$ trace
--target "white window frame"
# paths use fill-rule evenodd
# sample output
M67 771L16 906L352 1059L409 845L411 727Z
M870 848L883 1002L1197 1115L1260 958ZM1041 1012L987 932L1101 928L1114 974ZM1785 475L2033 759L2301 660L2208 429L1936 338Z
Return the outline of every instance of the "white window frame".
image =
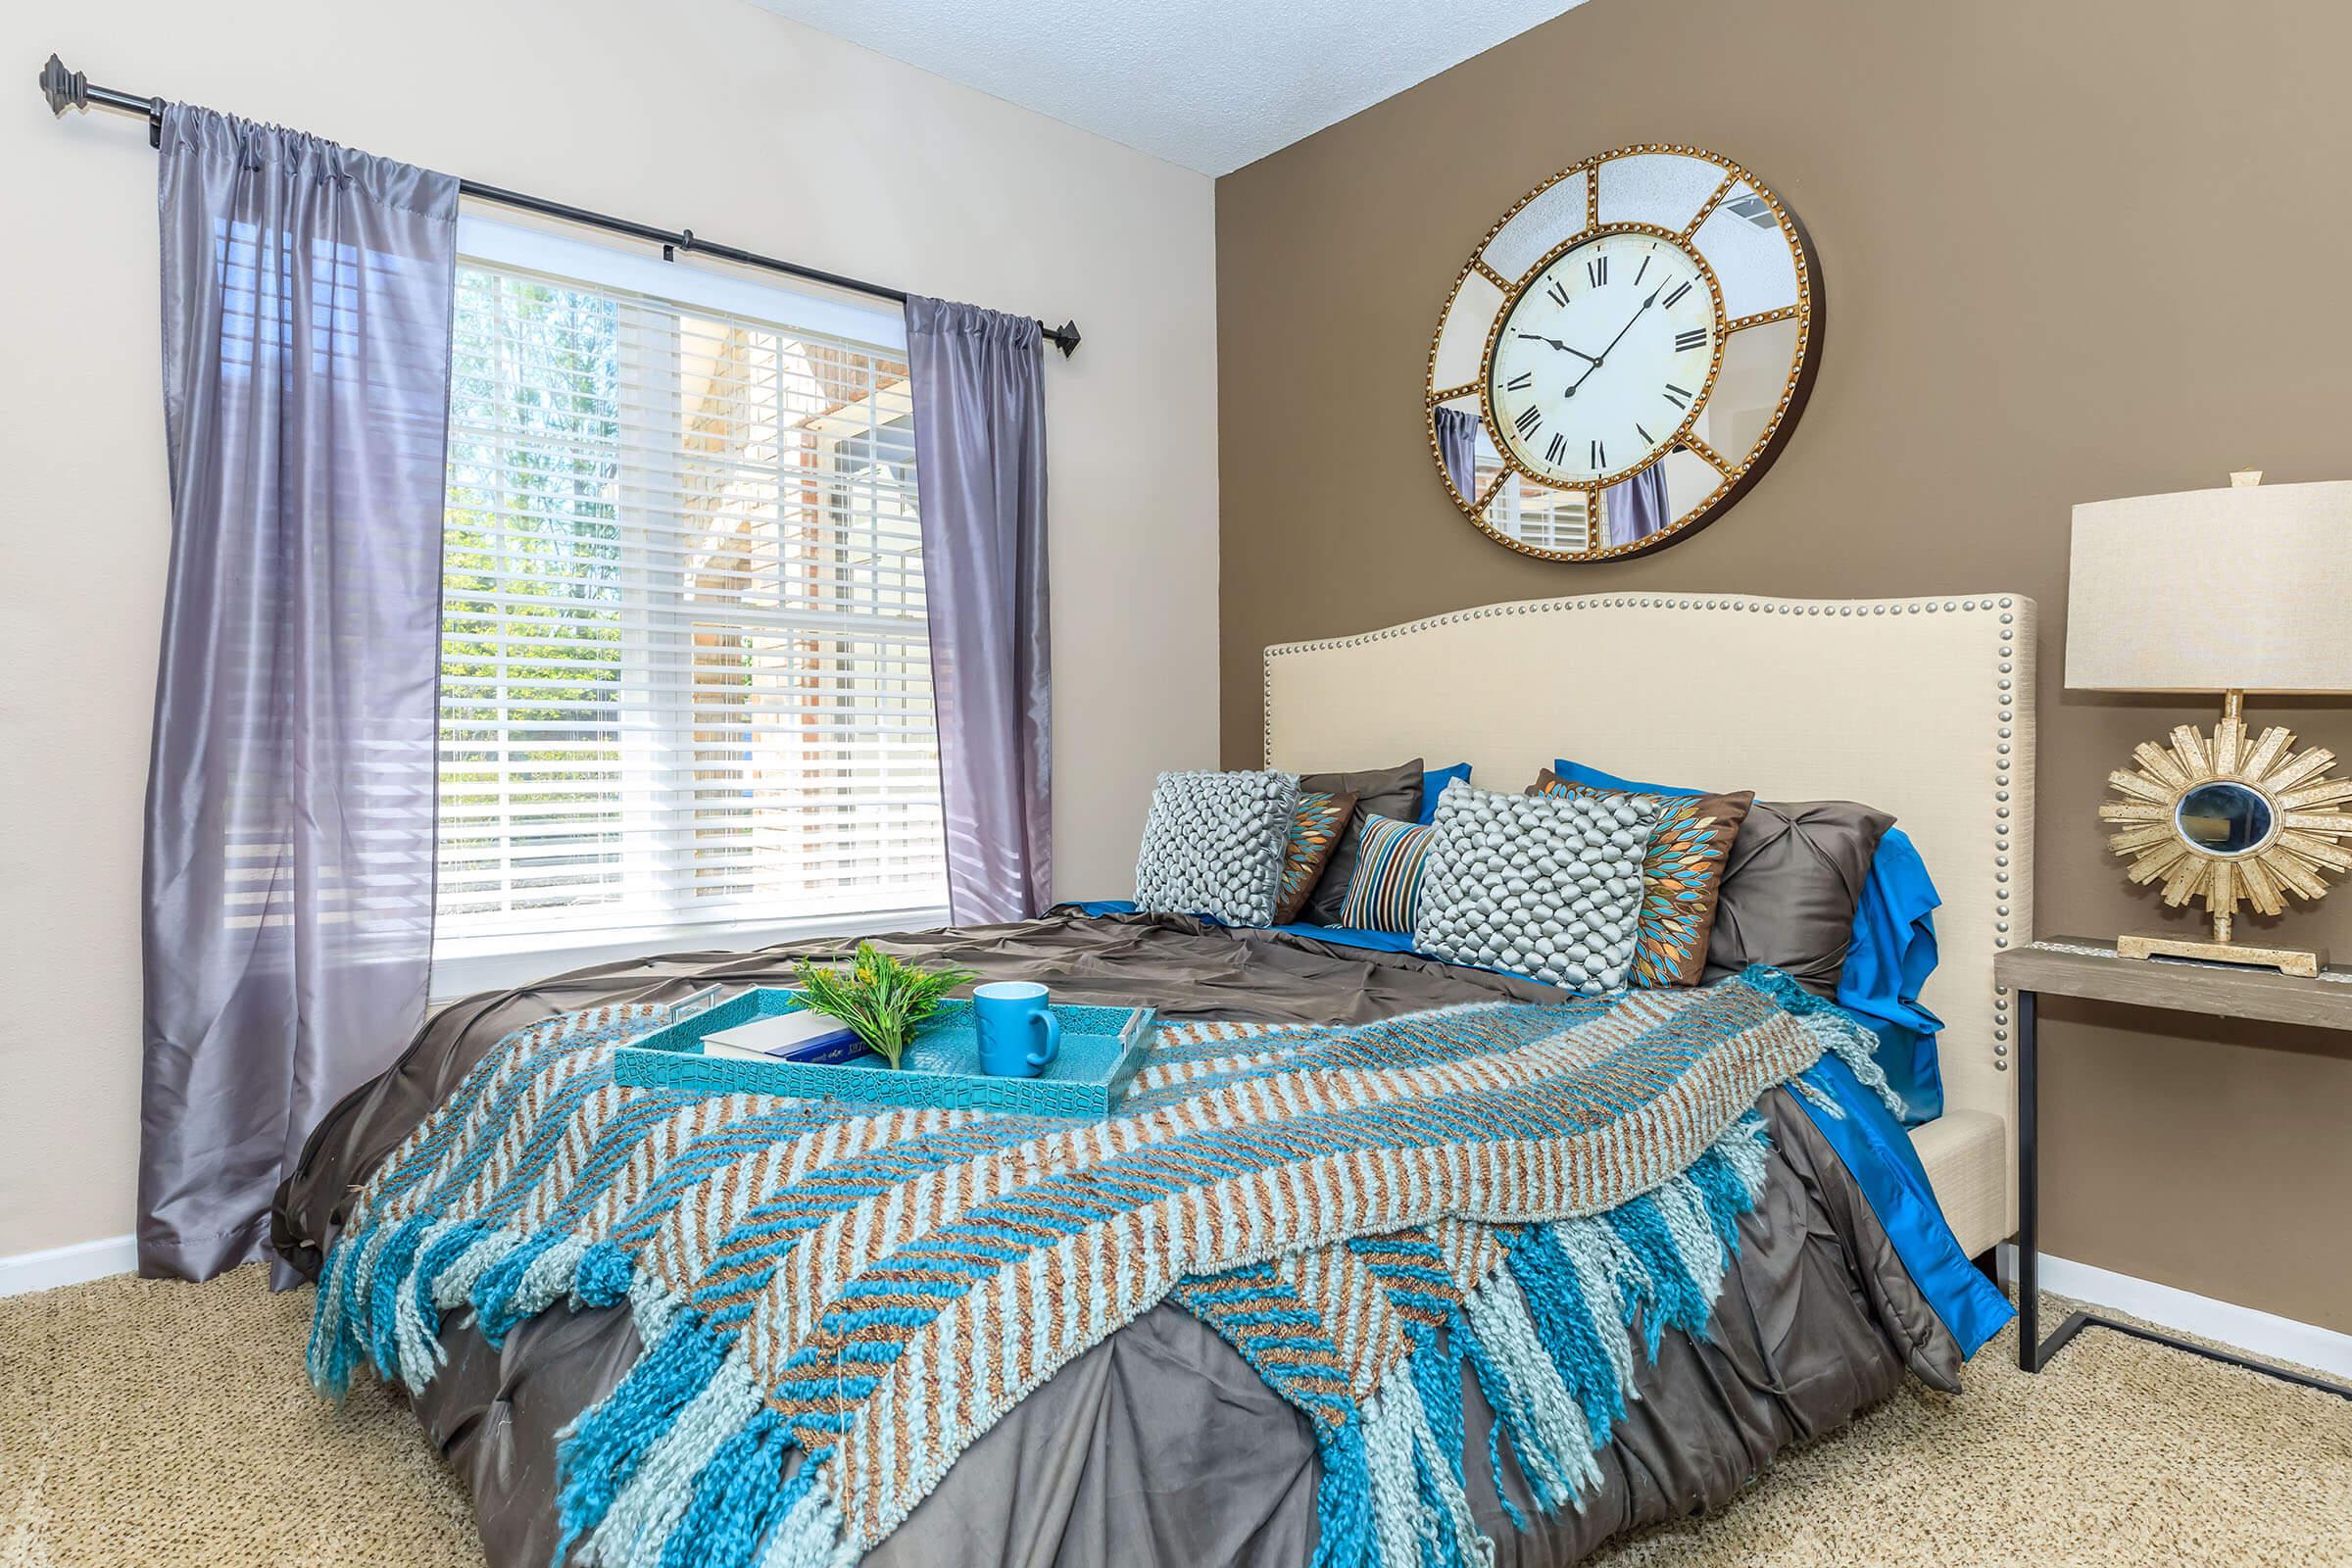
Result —
M598 287L778 322L904 353L906 345L903 314L897 308L760 281L687 263L669 262L527 226L461 214L458 229L459 261L520 269ZM529 983L554 973L663 951L738 951L815 937L862 935L941 926L950 919L947 907L925 906L781 921L710 922L595 929L572 940L547 933L435 939L430 993L435 1004L480 991Z

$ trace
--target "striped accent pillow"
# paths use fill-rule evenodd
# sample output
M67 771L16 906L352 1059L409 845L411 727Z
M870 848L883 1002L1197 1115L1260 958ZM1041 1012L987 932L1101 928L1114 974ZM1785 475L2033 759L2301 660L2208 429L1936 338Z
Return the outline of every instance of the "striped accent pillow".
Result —
M1426 858L1436 831L1434 824L1411 824L1373 814L1361 817L1356 830L1357 857L1342 907L1340 925L1350 929L1411 932L1416 924Z

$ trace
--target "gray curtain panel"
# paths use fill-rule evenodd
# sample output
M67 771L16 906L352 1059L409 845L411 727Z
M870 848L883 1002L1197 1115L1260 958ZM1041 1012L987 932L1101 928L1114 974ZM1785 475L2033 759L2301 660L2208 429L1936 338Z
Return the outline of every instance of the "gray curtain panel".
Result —
M387 1066L419 1025L429 975L433 903L440 554L458 181L202 109L172 105L163 122L160 182L164 383L173 525L145 820L143 1084L137 1239L141 1274L203 1279L262 1253L272 1192L314 1125L338 1098Z
M1630 544L1655 533L1673 520L1661 462L1602 492L1602 514L1606 543L1611 546Z
M922 297L906 302L929 636L946 822L951 920L959 927L1037 915L1051 903L1051 689L1042 333L1036 320Z
M1468 411L1441 406L1434 411L1435 428L1446 470L1458 493L1465 499L1476 500L1476 454L1479 418Z

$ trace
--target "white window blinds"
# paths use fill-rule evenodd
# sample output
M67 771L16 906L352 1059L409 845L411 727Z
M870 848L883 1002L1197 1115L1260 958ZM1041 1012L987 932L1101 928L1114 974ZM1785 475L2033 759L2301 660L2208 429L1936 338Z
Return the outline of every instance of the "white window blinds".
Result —
M907 383L903 350L794 324L795 295L725 281L725 309L468 258L459 269L448 469L440 712L437 956L519 946L574 946L702 926L770 927L931 913L945 903L944 852Z

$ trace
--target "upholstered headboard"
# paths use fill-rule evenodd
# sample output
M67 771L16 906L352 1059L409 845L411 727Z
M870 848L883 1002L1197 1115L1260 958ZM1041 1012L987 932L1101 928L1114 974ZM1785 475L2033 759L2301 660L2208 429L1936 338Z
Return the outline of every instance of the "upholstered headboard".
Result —
M1496 604L1346 638L1273 646L1265 654L1266 765L1307 772L1385 766L1419 754L1433 766L1468 760L1485 786L1517 791L1557 756L1659 783L1753 790L1765 800L1859 800L1894 813L1917 846L1944 901L1936 918L1941 960L1921 1001L1946 1022L1939 1049L1947 1110L1988 1110L2015 1129L2011 1000L1992 985L1994 951L2032 936L2035 606L2022 595L1996 593L1890 601L1792 600L1731 596L1611 594Z

